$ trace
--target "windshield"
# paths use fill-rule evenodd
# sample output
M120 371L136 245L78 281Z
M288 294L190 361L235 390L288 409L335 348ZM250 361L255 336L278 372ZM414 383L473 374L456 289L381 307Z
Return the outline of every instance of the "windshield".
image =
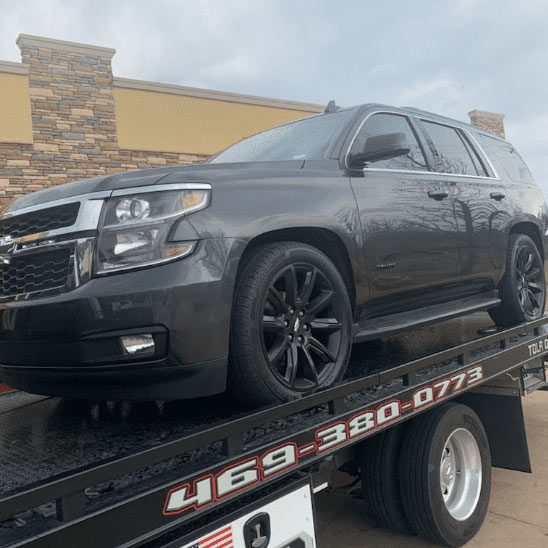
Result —
M334 113L318 115L277 127L242 140L223 151L210 162L214 163L299 160L324 158L327 151L354 114L354 108L349 108Z

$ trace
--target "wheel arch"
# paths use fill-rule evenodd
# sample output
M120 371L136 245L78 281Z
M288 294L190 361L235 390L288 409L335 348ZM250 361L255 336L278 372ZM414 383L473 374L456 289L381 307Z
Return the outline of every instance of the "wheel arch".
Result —
M512 234L521 234L529 236L533 240L539 251L544 262L545 258L545 247L543 243L543 240L539 226L534 222L530 220L521 220L514 223L510 228L509 232L509 236Z
M282 241L293 241L308 244L318 249L331 260L339 271L347 288L354 315L356 310L356 289L355 276L349 251L342 238L334 231L325 228L305 226L307 227L293 227L276 229L256 235L249 241L244 249L239 262L236 280L238 280L241 273L257 249L264 245Z

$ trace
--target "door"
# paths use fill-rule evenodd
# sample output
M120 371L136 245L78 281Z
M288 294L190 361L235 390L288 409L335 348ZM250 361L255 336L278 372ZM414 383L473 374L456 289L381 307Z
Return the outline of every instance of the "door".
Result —
M504 269L506 250L506 228L509 222L508 199L500 180L491 175L490 169L479 156L470 137L460 129L422 119L421 124L427 133L433 149L435 169L446 174L445 178L451 183L459 236L461 276L462 283L458 294L463 296L493 289Z
M410 149L407 154L393 158L367 162L363 171L351 171L351 181L359 209L363 239L363 246L370 283L370 300L365 315L372 316L403 311L449 300L453 297L460 280L458 248L458 232L449 182L435 177L428 170L424 149L407 117L396 113L376 113L366 118L350 146L350 155L363 150L368 139L389 134L404 134Z

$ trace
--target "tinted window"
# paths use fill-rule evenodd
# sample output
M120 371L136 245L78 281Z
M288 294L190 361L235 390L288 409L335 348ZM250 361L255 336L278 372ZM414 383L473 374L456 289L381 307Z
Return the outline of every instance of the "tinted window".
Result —
M410 151L408 155L394 158L368 162L365 167L385 169L412 170L427 170L426 164L422 150L409 122L406 117L400 115L386 114L379 113L373 115L366 120L355 139L349 154L362 152L368 138L393 133L403 133L405 136L410 147Z
M240 162L273 161L316 159L322 159L346 126L355 112L355 109L345 109L334 113L315 116L274 128L250 137L239 142L226 149L213 159L211 163Z
M450 173L468 175L479 175L471 156L462 138L456 129L451 127L435 123L423 121L425 127L432 140L435 150L435 162L434 169L439 172L444 173Z
M508 175L513 179L517 181L529 183L534 183L534 180L530 172L525 163L512 145L504 141L481 134L477 134L476 136L486 151L492 158L496 164L502 166Z

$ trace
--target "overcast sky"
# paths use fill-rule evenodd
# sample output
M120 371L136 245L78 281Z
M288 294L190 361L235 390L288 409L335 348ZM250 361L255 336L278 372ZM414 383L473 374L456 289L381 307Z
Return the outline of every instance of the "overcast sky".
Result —
M150 0L0 0L0 60L21 61L15 39L20 32L117 48L113 63L114 75L198 87L322 103L334 98L341 106L375 101L400 106L414 106L468 121L467 112L475 108L504 113L507 135L524 157L548 195L548 4L547 0L430 0L426 1L364 0Z

